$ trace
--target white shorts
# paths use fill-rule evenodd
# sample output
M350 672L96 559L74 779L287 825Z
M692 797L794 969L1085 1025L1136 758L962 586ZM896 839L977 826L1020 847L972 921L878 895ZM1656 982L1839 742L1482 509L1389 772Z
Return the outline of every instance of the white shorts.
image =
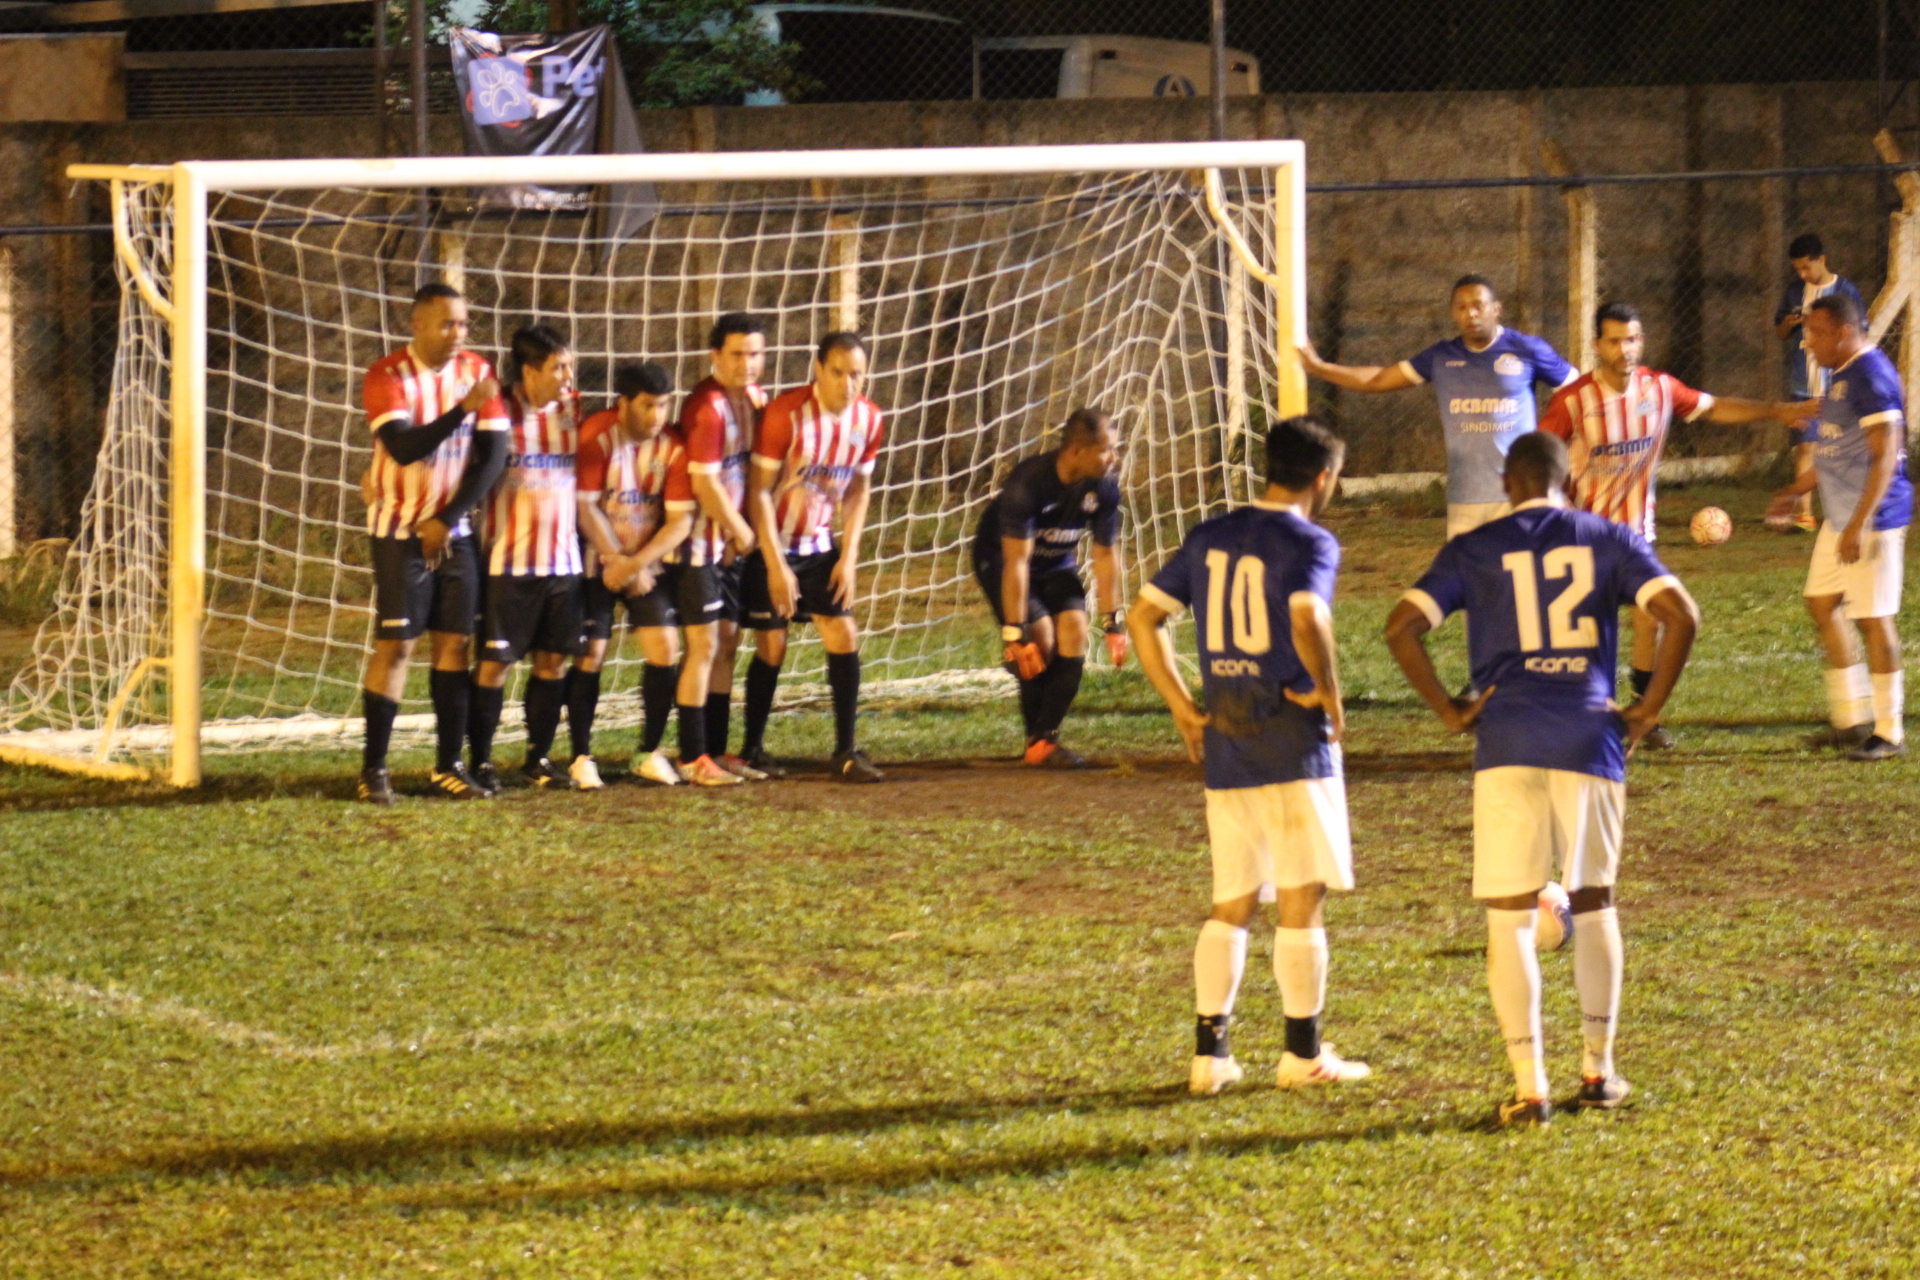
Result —
M1625 801L1625 784L1583 773L1524 766L1506 766L1477 771L1474 786L1474 864L1472 892L1477 899L1505 897L1534 893L1556 877L1567 891L1611 885L1615 882L1622 842Z
M1901 609L1906 528L1861 532L1861 557L1850 565L1841 564L1837 556L1841 531L1829 522L1823 522L1815 542L1803 595L1811 597L1842 595L1847 619L1865 619L1895 616Z
M1340 890L1353 889L1350 833L1343 776L1205 792L1214 876L1213 902L1228 902L1260 891L1262 900L1271 900L1265 888L1296 888L1318 883Z
M1485 524L1511 514L1511 504L1505 501L1491 503L1467 504L1448 504L1446 533L1449 540L1476 529Z

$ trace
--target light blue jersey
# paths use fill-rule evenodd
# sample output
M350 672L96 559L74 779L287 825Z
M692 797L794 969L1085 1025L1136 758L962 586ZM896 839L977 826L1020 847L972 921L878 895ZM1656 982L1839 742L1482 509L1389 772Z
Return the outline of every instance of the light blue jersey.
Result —
M1888 492L1872 517L1871 529L1875 532L1906 527L1912 518L1913 492L1906 468L1904 397L1899 373L1890 358L1876 346L1863 351L1831 373L1816 431L1815 463L1825 519L1838 529L1849 524L1861 500L1871 469L1871 458L1864 428L1886 426L1890 445L1896 450L1896 470Z
M1492 691L1476 723L1475 770L1522 766L1568 771L1621 781L1625 770L1624 722L1608 703L1615 689L1618 621L1622 607L1640 605L1676 582L1637 533L1604 517L1536 501L1450 541L1406 598L1436 627L1451 613L1464 610L1471 614L1468 641L1473 685Z
M1501 480L1506 452L1516 438L1536 430L1535 382L1544 382L1555 389L1574 379L1576 372L1545 340L1503 327L1485 349L1473 352L1460 337L1437 343L1397 366L1410 378L1433 385L1442 419L1448 458L1448 502L1455 505L1498 503L1505 501Z
M1321 709L1301 707L1284 696L1289 689L1302 694L1314 686L1293 644L1291 602L1303 592L1330 606L1341 552L1333 534L1283 507L1258 502L1197 525L1141 594L1170 613L1193 608L1208 722L1204 743L1206 788L1225 790L1340 776L1339 749L1329 742L1327 716Z

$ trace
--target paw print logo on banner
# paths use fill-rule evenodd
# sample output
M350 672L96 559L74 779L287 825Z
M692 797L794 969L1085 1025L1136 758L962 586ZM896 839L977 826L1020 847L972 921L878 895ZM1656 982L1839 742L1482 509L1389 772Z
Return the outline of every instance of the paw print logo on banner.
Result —
M481 125L515 125L534 116L535 111L524 66L512 57L477 58L470 65L472 110L475 123Z

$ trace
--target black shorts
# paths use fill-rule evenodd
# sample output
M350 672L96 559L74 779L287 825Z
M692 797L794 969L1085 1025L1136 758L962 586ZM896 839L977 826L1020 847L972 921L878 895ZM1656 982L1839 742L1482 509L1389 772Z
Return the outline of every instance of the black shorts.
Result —
M678 627L678 618L674 600L664 572L659 572L652 591L637 596L610 590L599 575L591 575L585 579L584 638L588 641L611 640L618 612L624 606L629 626L633 628Z
M716 620L739 623L743 615L742 579L744 562L736 559L733 563L709 566L721 606Z
M840 559L840 548L836 544L830 551L788 557L788 566L796 577L798 588L794 619L848 616L850 611L835 600L831 576ZM756 630L779 630L788 628L792 619L781 618L775 610L771 593L767 565L761 552L757 551L744 562L741 590L744 626Z
M477 546L471 535L449 541L438 567L427 567L418 538L370 538L377 640L412 640L427 630L465 636L473 634L480 593L480 566Z
M1086 612L1088 607L1085 588L1076 567L1043 568L1030 562L1027 621L1071 611ZM1002 594L1003 561L999 555L982 555L975 549L975 576L995 617L1002 626L1006 625Z
M513 663L532 651L577 655L585 651L585 594L581 575L545 576L490 575L487 579L478 655L482 661Z
M670 564L662 566L656 589L670 602L677 621L665 625L692 626L712 624L727 616L728 603L720 567L711 565Z

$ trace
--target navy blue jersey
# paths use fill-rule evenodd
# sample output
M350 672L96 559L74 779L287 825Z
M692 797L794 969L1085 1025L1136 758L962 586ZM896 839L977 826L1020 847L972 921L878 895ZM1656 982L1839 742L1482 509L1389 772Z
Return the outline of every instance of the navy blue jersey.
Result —
M1259 502L1197 525L1141 594L1172 614L1193 608L1206 708L1210 719L1204 742L1206 786L1216 791L1338 776L1341 764L1337 748L1329 742L1326 713L1289 702L1283 691L1306 692L1314 686L1293 644L1291 602L1303 592L1331 605L1341 550L1335 536L1285 507Z
M1475 767L1532 766L1625 780L1624 724L1607 703L1615 691L1618 611L1678 584L1640 535L1603 517L1537 502L1448 542L1406 599L1419 607L1436 627L1450 613L1466 610L1473 687L1494 690L1477 722Z
M1825 519L1837 528L1844 528L1851 520L1864 494L1871 470L1871 458L1864 429L1878 425L1887 429L1888 445L1896 451L1895 472L1887 493L1872 515L1869 528L1880 531L1907 527L1912 517L1913 490L1906 472L1904 393L1899 373L1891 359L1877 347L1866 349L1838 369L1833 370L1821 406L1815 441L1815 463Z
M1017 464L1000 493L987 506L976 535L978 555L997 561L1001 553L1000 538L1033 539L1031 573L1077 567L1076 549L1089 527L1098 546L1113 546L1119 537L1121 496L1117 478L1106 476L1069 485L1061 483L1058 471L1059 450L1053 450Z
M1411 379L1433 384L1443 425L1448 458L1448 502L1455 504L1485 504L1505 501L1501 481L1506 452L1516 438L1536 429L1535 382L1544 382L1553 389L1572 381L1577 372L1543 339L1504 328L1485 349L1475 352L1460 337L1437 343L1397 366Z

